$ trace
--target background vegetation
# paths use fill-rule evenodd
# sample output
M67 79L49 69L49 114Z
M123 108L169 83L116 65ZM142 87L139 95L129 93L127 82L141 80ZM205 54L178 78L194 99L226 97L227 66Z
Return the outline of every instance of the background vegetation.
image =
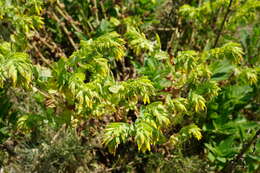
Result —
M258 172L260 163L260 79L260 0L83 0L0 0L0 172L6 173L15 172L68 172L160 172L164 173L201 172Z

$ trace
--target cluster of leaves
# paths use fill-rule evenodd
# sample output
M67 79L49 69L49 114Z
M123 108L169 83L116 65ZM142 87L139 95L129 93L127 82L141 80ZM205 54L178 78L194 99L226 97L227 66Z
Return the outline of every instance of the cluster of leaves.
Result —
M2 0L0 5L0 29L4 28L0 35L0 166L5 170L11 170L18 165L19 170L30 172L42 172L49 163L51 172L100 171L98 167L104 167L102 171L125 171L127 162L138 172L139 167L143 167L142 171L156 170L168 172L169 160L175 160L174 172L178 172L178 164L189 164L197 167L200 161L204 163L199 170L205 169L224 172L238 170L246 172L253 172L259 169L259 131L260 77L259 40L260 32L258 19L260 4L254 0L216 0L172 2L161 0L132 0L109 1L89 0L85 1L55 0L44 1L40 0ZM165 24L156 22L160 17L159 4L173 5ZM153 34L158 29L166 30L167 38L160 32ZM154 168L154 164L162 163L162 167ZM198 156L202 160L195 162ZM16 155L20 156L11 161ZM172 14L176 15L171 20ZM186 156L191 156L190 161ZM186 166L185 171L190 171ZM191 167L190 172L195 172ZM83 148L87 144L89 148Z
M28 88L32 80L32 76L33 74L32 69L32 65L28 55L26 53L20 52L15 52L15 51L11 49L11 44L6 42L5 42L0 45L0 88L7 87L3 85L8 85L8 83L15 87L18 83L20 87L26 87Z

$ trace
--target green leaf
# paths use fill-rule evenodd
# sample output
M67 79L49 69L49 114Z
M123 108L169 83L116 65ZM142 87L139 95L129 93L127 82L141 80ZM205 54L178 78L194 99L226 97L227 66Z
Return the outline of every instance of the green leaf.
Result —
M109 86L109 91L116 94L117 93L121 90L125 89L124 88L122 85L118 84L114 85L110 87Z

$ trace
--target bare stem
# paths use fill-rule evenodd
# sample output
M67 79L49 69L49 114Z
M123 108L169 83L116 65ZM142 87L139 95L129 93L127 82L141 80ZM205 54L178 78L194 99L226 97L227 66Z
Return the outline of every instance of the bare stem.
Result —
M74 49L77 49L78 47L74 41L71 36L71 32L69 32L65 25L65 23L60 20L55 13L52 13L51 15L55 21L56 20L61 26L61 27L67 36L67 37L69 40Z
M58 45L53 41L48 41L48 38L44 38L40 36L40 34L36 31L35 30L35 34L36 32L35 37L43 44L51 50L51 52L56 52L56 56L59 57L66 57L65 53L62 51L60 47L58 47Z
M99 3L101 7L101 9L105 19L107 19L106 11L105 10L104 5L102 1L99 2Z
M248 143L243 146L245 147L243 147L238 155L224 167L222 172L225 173L231 173L235 171L236 164L242 157L247 150L248 152L248 150L250 147L254 142L256 140L260 137L260 130L258 130L254 136L249 142L248 140Z
M230 10L233 0L230 0L227 10L225 14L219 30L218 31L216 39L214 43L213 49L214 48L216 47L220 37L222 33L222 31L224 27L226 21L229 13L231 12L231 8Z
M37 47L35 43L34 41L32 44L32 46L29 46L34 49L36 53L36 55L38 55L44 63L50 67L51 66L49 61L47 61L49 60L45 58Z
M76 30L74 31L81 32L82 32L80 28L76 26L77 22L75 22L69 14L61 9L60 7L56 6L55 8L60 15L65 18L68 23Z
M93 6L92 11L93 9L94 15L95 13L96 22L99 23L99 18L98 14L97 1L96 0L92 0Z

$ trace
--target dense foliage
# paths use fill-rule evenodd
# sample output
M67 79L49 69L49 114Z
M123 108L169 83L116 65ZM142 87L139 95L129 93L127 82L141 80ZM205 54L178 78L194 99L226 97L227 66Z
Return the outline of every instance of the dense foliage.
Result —
M144 172L257 172L260 168L260 60L260 0L95 0L0 0L0 172Z

